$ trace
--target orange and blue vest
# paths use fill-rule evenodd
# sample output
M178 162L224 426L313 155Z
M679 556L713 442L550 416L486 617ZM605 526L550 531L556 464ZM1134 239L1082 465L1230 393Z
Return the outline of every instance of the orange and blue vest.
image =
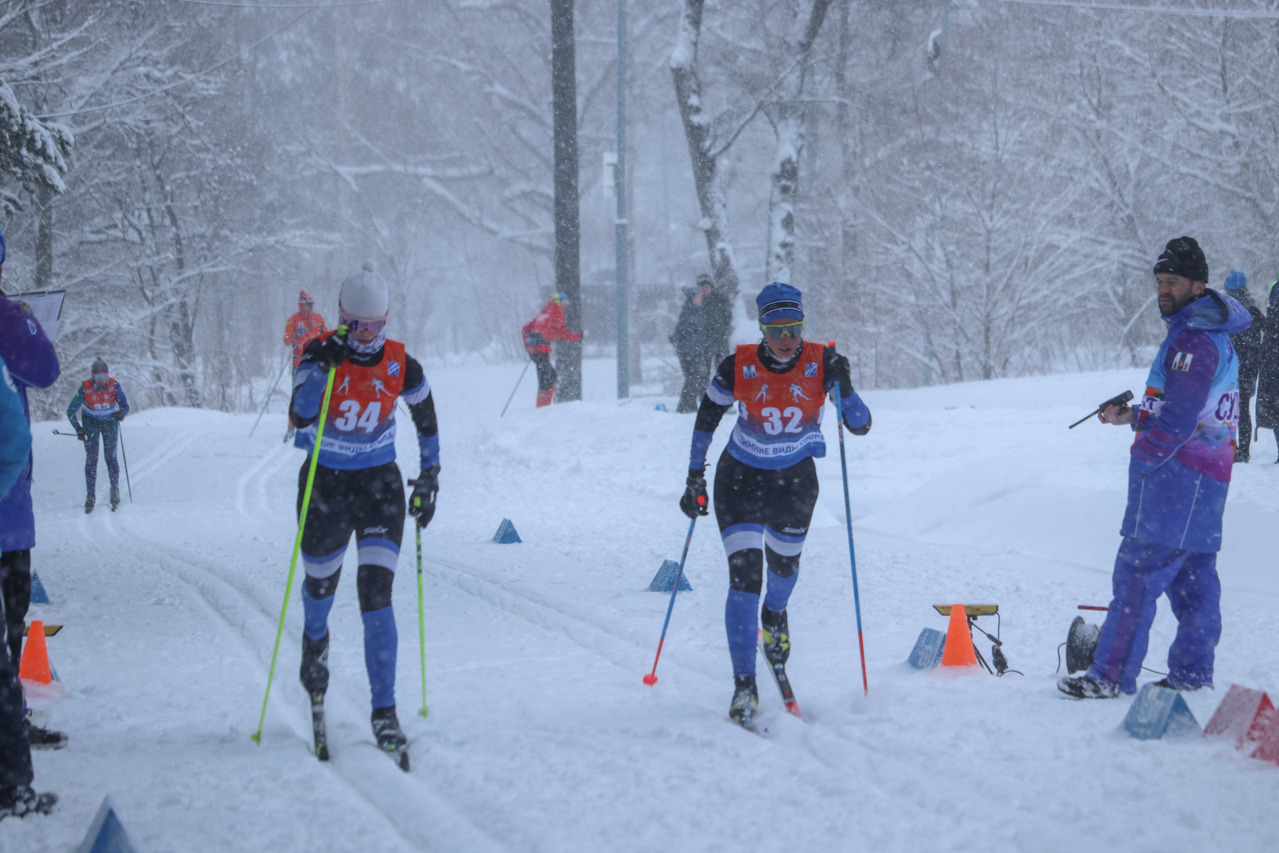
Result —
M99 420L106 419L121 408L117 400L118 384L114 378L109 378L103 389L97 389L91 380L82 381L82 392L84 401L82 411L83 415Z
M396 431L395 408L397 399L403 391L406 362L405 345L400 342L386 339L382 360L374 366L361 366L345 360L336 370L319 455L319 464L338 470L352 470L378 466L394 460ZM295 433L295 446L311 452L318 426L313 424ZM336 333L330 332L320 336L326 339Z
M739 461L757 468L775 470L789 467L808 457L825 457L825 445L821 427L825 398L823 358L824 346L806 341L794 366L785 373L772 373L760 362L757 343L737 346L734 363L733 397L738 401L738 418L726 451Z

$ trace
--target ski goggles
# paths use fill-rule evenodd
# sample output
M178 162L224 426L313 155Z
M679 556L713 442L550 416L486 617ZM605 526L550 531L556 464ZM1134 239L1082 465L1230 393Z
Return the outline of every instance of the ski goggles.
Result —
M92 376L92 381L99 384L105 384L108 380L109 376L105 373L93 373Z
M773 340L778 340L786 338L801 337L803 330L806 321L801 320L782 323L772 324L761 324L760 328L766 337Z
M375 334L380 333L384 328L388 318L384 318L373 320L361 320L344 316L340 317L341 324L347 327L349 332L353 333L367 330Z

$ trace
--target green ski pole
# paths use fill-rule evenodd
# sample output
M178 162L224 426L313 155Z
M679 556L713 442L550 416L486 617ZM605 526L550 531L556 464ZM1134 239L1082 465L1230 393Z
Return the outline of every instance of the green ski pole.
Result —
M318 455L322 440L323 432L336 372L336 368L330 368L318 421L316 438L311 453L311 457L300 516L286 586L286 591L281 611L258 729L251 737L254 742L260 743L276 663L303 534L305 527L314 480L318 463ZM345 335L345 327L339 327L338 334Z
M425 635L424 624L424 604L422 570L422 554L421 535L422 527L420 522L415 524L416 534L417 584L421 672L422 692L423 703L419 713L423 718L428 717L428 709L426 699Z

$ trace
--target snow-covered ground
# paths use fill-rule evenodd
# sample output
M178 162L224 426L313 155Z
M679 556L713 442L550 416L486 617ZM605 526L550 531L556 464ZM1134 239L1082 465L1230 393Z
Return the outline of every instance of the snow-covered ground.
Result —
M723 722L732 684L722 619L727 570L712 519L698 523L686 568L695 591L679 595L655 688L644 688L668 598L645 590L663 559L678 559L688 522L678 511L693 418L653 410L668 397L614 401L611 362L587 364L587 401L535 410L527 381L504 420L497 415L522 366L428 368L440 414L444 469L437 518L423 536L428 719L421 719L413 540L406 537L397 582L400 717L412 741L413 772L405 776L373 747L354 576L348 569L332 615L331 764L312 758L306 700L297 681L302 610L295 583L262 743L253 744L295 529L293 506L301 452L282 445L283 415L271 413L250 440L253 417L184 410L141 411L125 423L135 502L84 516L81 447L36 427L38 540L33 563L54 601L31 615L68 626L48 646L69 695L36 704L45 722L71 733L67 750L36 754L37 786L63 798L54 817L0 822L0 851L66 851L79 842L105 794L110 794L140 851L824 850L1121 851L1273 850L1279 831L1279 769L1207 740L1136 742L1118 728L1131 700L1072 703L1054 689L1057 649L1079 604L1105 604L1122 511L1129 432L1090 422L1068 432L1066 425L1123 388L1141 389L1141 370L866 393L875 421L869 437L848 439L870 696L862 696L837 446L828 417L829 456L818 462L823 492L790 609L792 678L807 721L785 717L772 685L761 678L761 700L773 737L760 739ZM1232 682L1279 691L1279 468L1268 431L1233 483L1220 562L1225 630L1217 655L1217 691L1186 696L1202 725ZM1026 675L951 677L912 671L903 664L921 627L946 628L934 602L998 602L1009 663ZM1160 669L1175 625L1165 605L1156 622L1147 665ZM504 516L513 519L525 544L501 547L487 542ZM401 416L400 456L406 476L416 475L415 441ZM730 428L726 418L711 454L716 459Z

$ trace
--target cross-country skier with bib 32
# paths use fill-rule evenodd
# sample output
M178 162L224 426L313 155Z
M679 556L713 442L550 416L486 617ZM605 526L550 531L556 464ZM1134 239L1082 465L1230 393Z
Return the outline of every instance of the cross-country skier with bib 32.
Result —
M691 518L709 513L704 465L714 430L733 403L738 405L738 420L719 462L714 484L714 509L728 559L730 583L724 615L735 686L729 717L748 727L759 706L755 680L757 631L762 624L765 656L776 674L785 699L790 690L783 674L790 647L786 605L796 582L801 552L819 493L814 458L826 455L821 423L827 393L839 382L843 421L854 434L865 435L871 427L871 413L853 389L849 361L830 347L802 341L804 318L801 291L784 283L771 283L756 298L762 342L741 346L720 364L699 406L693 436L686 490L679 507ZM763 584L765 566L768 578L766 591Z
M397 633L392 606L392 589L406 514L404 487L395 458L396 398L405 400L417 431L421 466L410 509L423 527L433 518L440 466L436 415L431 390L420 364L406 354L404 344L386 338L385 326L389 313L389 290L372 261L366 261L362 270L349 276L341 285L339 305L340 328L308 343L295 376L290 416L298 427L294 445L312 453L328 372L334 370L333 385L301 547L306 577L303 584L304 627L301 678L317 717L317 754L328 755L321 741L323 700L329 681L328 656L330 637L327 623L348 542L354 533L358 551L357 589L364 626L365 659L372 696L372 728L380 748L392 754L403 769L408 770L406 740L397 719L395 692ZM300 514L310 458L299 471L298 509Z

